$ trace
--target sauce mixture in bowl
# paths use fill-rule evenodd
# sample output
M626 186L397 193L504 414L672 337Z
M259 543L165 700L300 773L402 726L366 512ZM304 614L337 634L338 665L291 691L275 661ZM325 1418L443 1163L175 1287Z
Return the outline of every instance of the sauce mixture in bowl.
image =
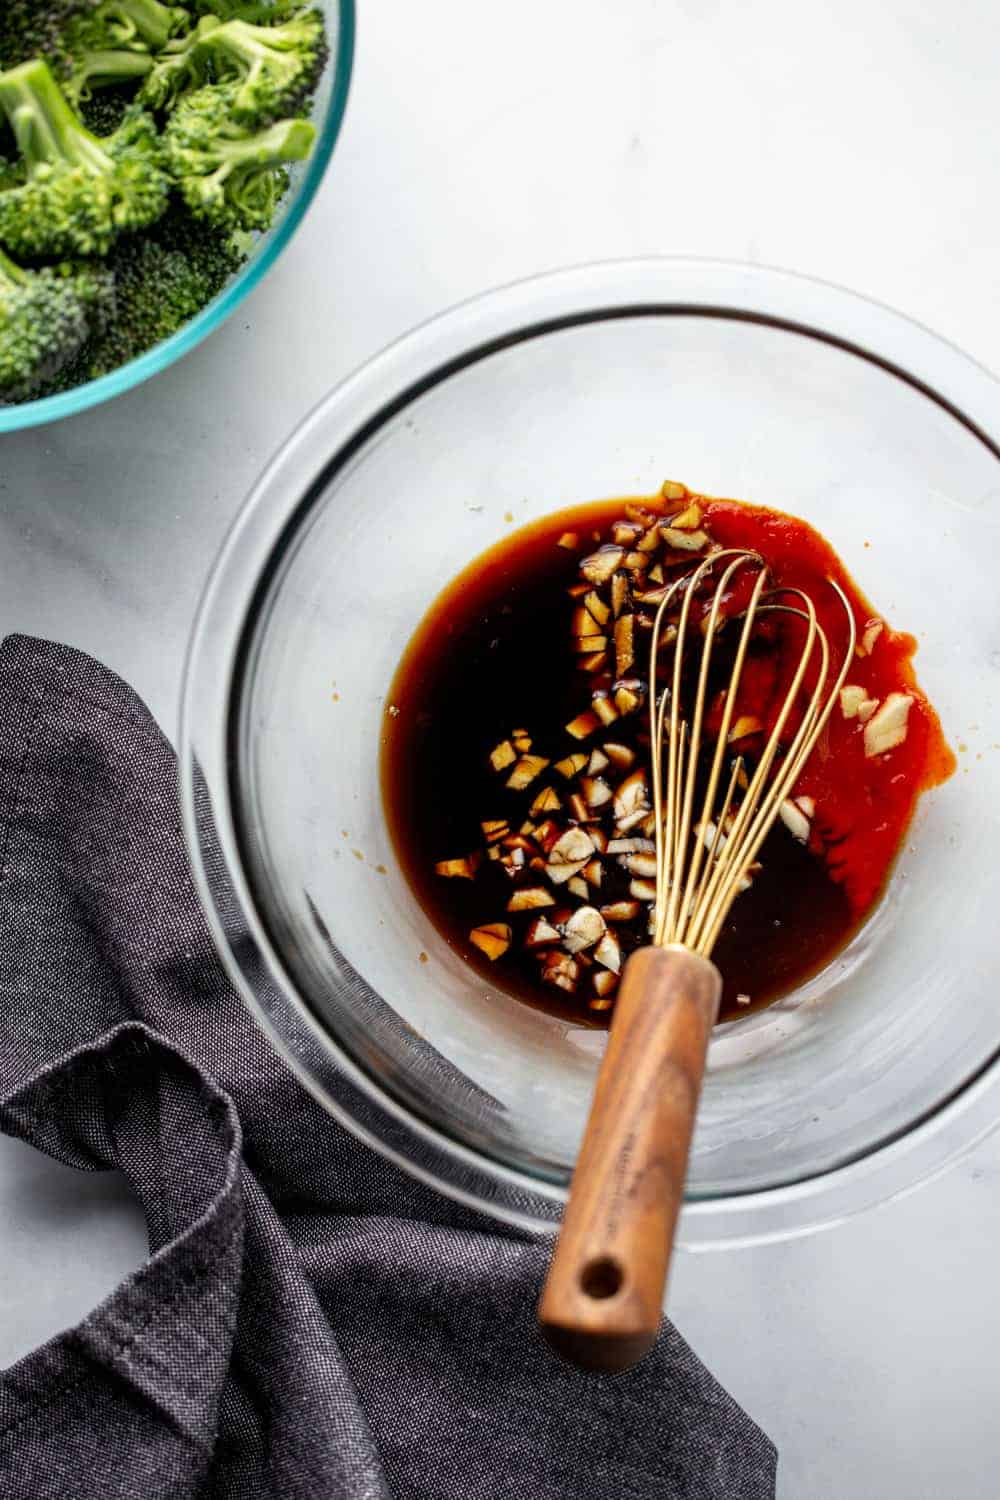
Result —
M775 585L808 593L830 644L834 672L843 658L848 632L839 584L855 617L858 644L837 704L727 918L713 955L725 981L721 1020L732 1019L788 993L828 963L870 914L884 888L921 792L945 779L955 766L933 709L918 688L912 666L914 637L894 631L864 598L827 542L804 521L761 507L701 496L669 483L657 497L600 502L560 512L517 531L474 561L436 600L407 648L390 689L382 751L382 795L398 858L418 901L452 948L474 967L527 1003L598 1025L608 1023L624 958L647 940L655 891L647 691L649 632L664 589L714 549L747 548L763 557ZM729 745L750 771L771 729L801 647L801 621L772 616L755 630L732 712ZM712 680L708 700L707 739L721 719L723 688ZM738 619L750 579L735 580L725 613ZM693 837L717 837L699 826Z

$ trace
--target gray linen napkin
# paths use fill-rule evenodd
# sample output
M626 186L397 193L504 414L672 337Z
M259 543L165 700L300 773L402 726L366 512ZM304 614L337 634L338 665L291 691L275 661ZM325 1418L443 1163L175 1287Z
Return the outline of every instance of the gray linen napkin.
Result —
M253 1025L219 965L191 885L180 832L173 753L136 695L93 660L61 647L14 637L0 648L0 1128L83 1170L121 1169L146 1212L151 1258L83 1322L0 1374L0 1492L6 1500L216 1497L220 1500L618 1500L757 1500L774 1495L776 1454L769 1440L718 1385L668 1323L652 1355L626 1377L581 1376L558 1363L536 1335L533 1315L547 1249L447 1202L368 1151L328 1118L285 1069Z

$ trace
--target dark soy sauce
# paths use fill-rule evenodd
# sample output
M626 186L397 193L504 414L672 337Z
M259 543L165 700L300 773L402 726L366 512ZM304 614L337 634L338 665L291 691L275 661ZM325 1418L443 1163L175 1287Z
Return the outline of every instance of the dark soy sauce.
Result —
M554 762L574 749L590 750L607 740L629 744L646 765L645 714L634 714L594 733L581 747L568 740L565 725L588 704L589 688L579 669L568 626L580 554L557 545L560 534L577 531L583 553L605 541L625 502L617 500L573 508L519 530L479 558L436 599L408 647L388 694L381 762L383 799L396 854L419 904L448 943L490 986L504 989L535 1007L588 1024L606 1025L614 1011L588 1008L594 993L585 986L574 996L541 982L538 958L519 941L528 920L505 911L513 885L499 864L484 860L474 880L439 878L434 863L483 849L482 819L507 819L515 832L528 817L533 794L547 781L565 790L550 768L528 791L510 792L489 764L489 751L519 726L531 732L533 752ZM892 779L853 749L827 761L831 824L864 880L860 886L842 866L835 881L826 862L777 823L758 855L763 867L750 889L737 898L712 955L725 979L721 1019L735 1019L786 994L827 964L860 925L882 889L920 790L947 775L952 763L931 708L921 697L904 778ZM826 573L839 577L861 622L871 610L824 541L803 522L733 502L705 502L708 527L728 545L755 545L763 531L781 543L783 576L815 589ZM871 690L904 685L917 692L909 662L914 643L887 631L884 676ZM845 839L843 826L858 796L879 796L878 776L884 781L877 847L854 826ZM469 940L470 929L497 922L509 922L515 934L507 952L492 964ZM608 858L599 903L627 894L628 875ZM618 928L624 954L648 941L645 908L638 922ZM875 668L867 662L858 670L872 682ZM833 737L847 731L833 724Z

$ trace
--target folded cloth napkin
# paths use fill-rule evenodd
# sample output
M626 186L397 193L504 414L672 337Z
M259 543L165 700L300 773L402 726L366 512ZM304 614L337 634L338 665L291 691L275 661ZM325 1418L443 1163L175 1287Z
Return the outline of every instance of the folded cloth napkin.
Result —
M769 1440L713 1379L668 1323L654 1351L634 1372L615 1378L581 1375L560 1364L535 1333L534 1314L547 1248L455 1206L411 1180L348 1135L303 1090L260 1036L219 965L190 881L179 824L173 753L136 695L94 661L61 647L14 637L0 649L0 1128L83 1170L120 1169L141 1201L148 1227L151 1258L88 1317L0 1375L0 1492L6 1500L216 1497L220 1500L655 1500L753 1500L774 1494L776 1454Z

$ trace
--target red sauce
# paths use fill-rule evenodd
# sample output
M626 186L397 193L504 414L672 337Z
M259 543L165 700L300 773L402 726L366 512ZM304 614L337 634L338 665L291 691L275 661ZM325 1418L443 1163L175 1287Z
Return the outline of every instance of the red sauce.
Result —
M921 793L943 782L955 769L955 759L944 738L936 713L918 686L912 661L918 645L914 636L892 629L863 595L828 542L804 521L774 511L729 500L706 500L704 508L706 530L725 547L748 547L764 556L777 583L800 588L814 600L819 620L833 644L844 639L844 611L825 580L835 579L851 603L860 642L869 623L883 623L869 654L855 657L847 681L865 689L869 699L881 701L892 691L905 691L913 697L905 742L883 756L865 757L862 725L835 710L797 784L796 793L814 797L813 851L824 856L829 873L845 890L857 923L867 915L883 889Z
M579 558L605 540L627 502L621 499L568 509L516 531L474 561L435 601L409 645L390 688L381 763L384 804L397 855L417 898L444 938L483 977L537 1006L597 1025L607 1024L611 1011L594 1012L585 990L570 996L540 982L537 957L519 947L517 918L504 918L511 885L497 864L484 861L474 880L437 878L434 864L482 846L481 820L506 817L516 831L534 794L508 792L489 764L489 751L517 725L530 727L534 751L554 761L567 753L565 723L586 706L593 679L584 678L568 635ZM816 801L808 848L777 824L761 849L762 872L734 904L713 955L725 979L722 1019L744 1014L747 994L755 1007L772 1002L827 964L863 922L883 891L921 792L943 781L955 767L935 713L916 683L911 661L917 642L884 622L868 653L854 657L846 680L880 701L895 690L913 696L905 741L882 756L865 756L863 725L835 710L794 791ZM714 543L757 551L766 559L776 584L808 592L839 664L847 635L845 610L827 580L836 579L850 602L861 642L867 627L879 618L826 541L803 521L760 507L692 495ZM798 656L801 626L774 621L773 646L748 660L736 707L770 726ZM468 940L471 929L502 918L516 931L510 950L493 964ZM586 747L627 738L642 755L643 714L596 733ZM644 920L618 929L625 953L646 941ZM726 607L735 613L745 601L752 576L739 573ZM603 899L614 900L623 875L608 862ZM566 531L580 534L575 552L556 545ZM663 558L666 568L688 566L691 557ZM637 501L658 512L659 498Z

